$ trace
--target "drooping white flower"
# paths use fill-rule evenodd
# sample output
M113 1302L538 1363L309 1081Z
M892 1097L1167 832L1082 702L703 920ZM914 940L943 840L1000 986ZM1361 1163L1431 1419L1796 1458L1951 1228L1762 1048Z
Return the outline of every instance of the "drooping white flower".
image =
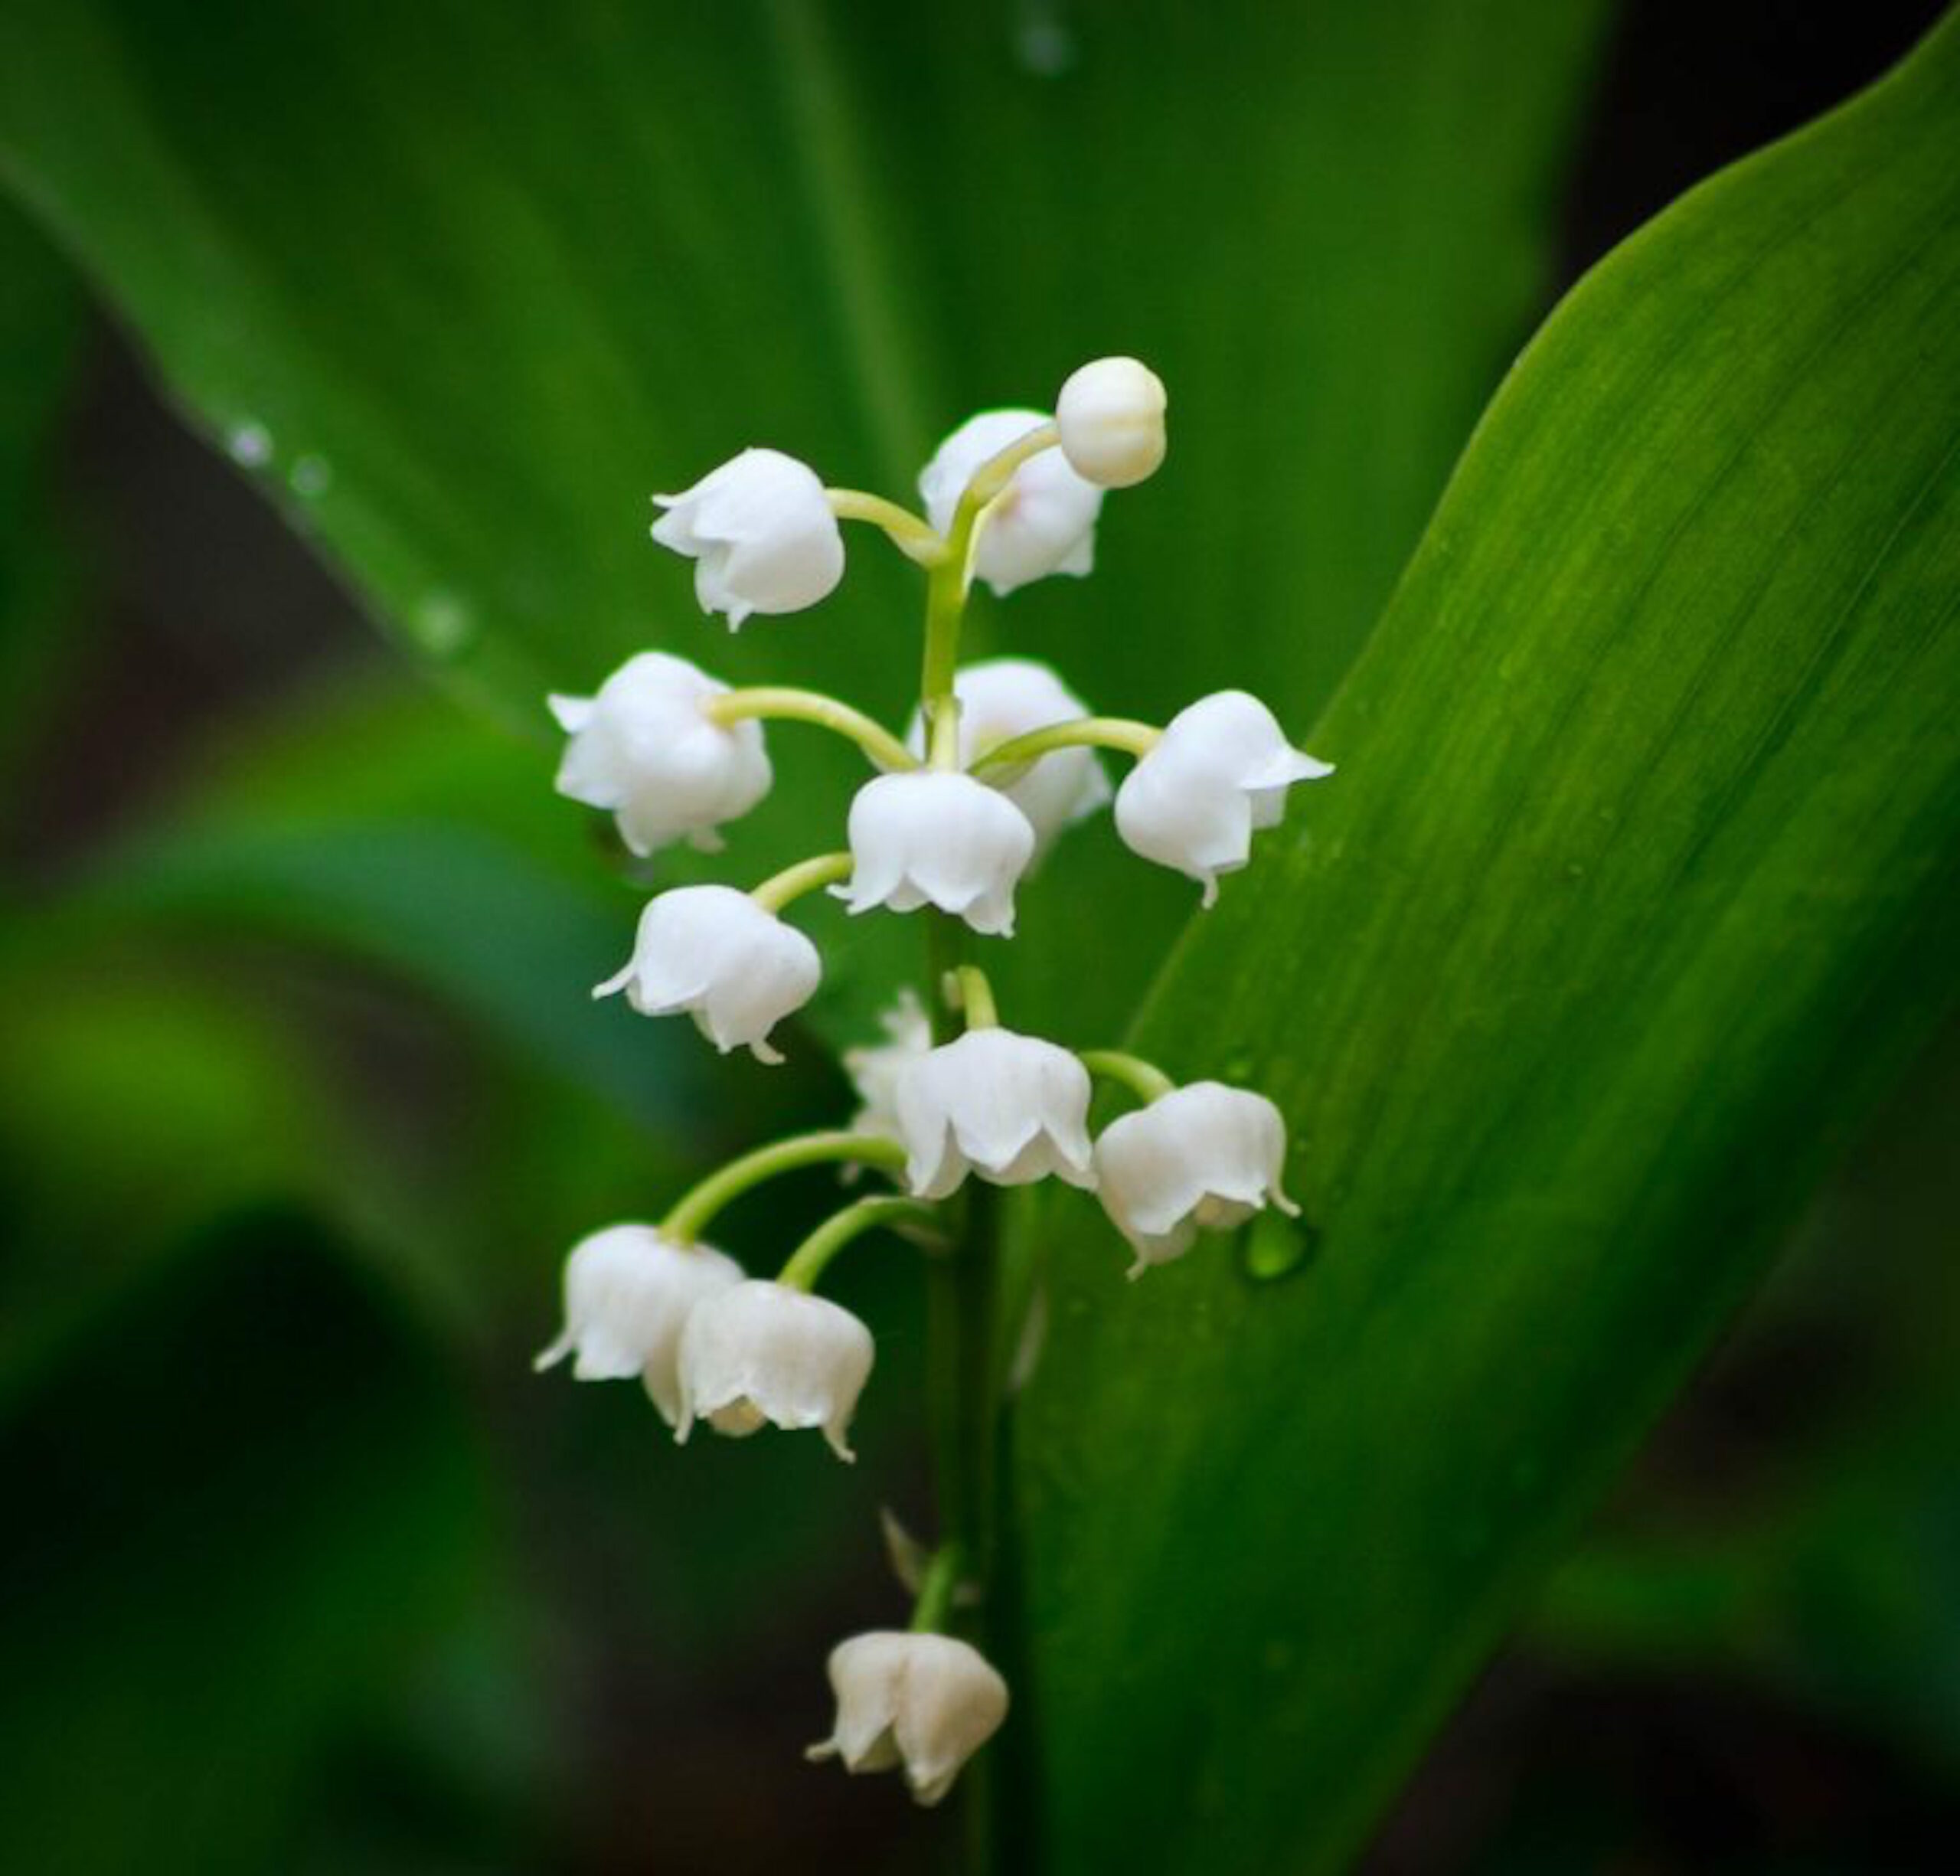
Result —
M1058 396L1056 418L1063 453L1072 467L1086 480L1103 488L1127 487L1144 481L1160 466L1166 453L1166 389L1155 374L1135 358L1119 356L1098 359L1079 368L1066 381Z
M995 747L1024 734L1091 714L1049 666L1033 660L1001 657L961 667L955 675L955 694L959 706L958 754L965 767ZM1011 772L990 771L982 778L1021 809L1035 832L1038 858L1063 830L1108 803L1112 793L1102 763L1094 750L1084 747L1056 750ZM908 746L923 757L926 745L923 717L916 712L907 734Z
M831 1651L827 1672L838 1708L831 1737L807 1750L813 1761L840 1757L851 1773L902 1768L915 1799L923 1806L936 1805L946 1795L967 1760L998 1731L1008 1710L1007 1683L978 1652L963 1640L939 1634L878 1630L851 1637Z
M964 774L922 770L878 776L859 789L848 817L848 840L854 867L848 882L834 889L854 915L880 905L903 913L929 904L959 917L982 935L1011 936L1014 916L1013 891L1033 855L1036 835L1025 815L1001 793Z
M1281 1188L1286 1142L1284 1122L1276 1106L1262 1095L1210 1081L1184 1085L1110 1123L1096 1140L1094 1158L1099 1198L1111 1218L1136 1251L1130 1276L1184 1254L1200 1230L1222 1231L1234 1229L1269 1202L1292 1216L1298 1211Z
M639 1377L666 1423L674 1426L679 1414L678 1351L684 1325L697 1303L743 1281L742 1269L731 1259L708 1245L677 1244L645 1224L624 1224L603 1230L582 1240L569 1254L564 1273L564 1326L560 1335L537 1358L535 1366L542 1371L572 1354L574 1378L583 1381Z
M886 1039L883 1043L856 1046L844 1051L841 1063L858 1096L860 1105L850 1124L854 1132L884 1138L895 1137L897 1129L897 1083L906 1068L926 1054L932 1046L931 1023L915 992L908 987L901 989L894 1003L881 1015L880 1022Z
M827 1300L773 1281L750 1280L724 1289L704 1300L687 1319L678 1354L680 1411L675 1438L684 1442L698 1418L721 1433L743 1437L769 1423L786 1429L821 1427L832 1450L847 1462L854 1457L844 1440L858 1400L873 1366L874 1350L871 1332L855 1315Z
M977 536L972 572L999 596L1050 574L1086 576L1093 569L1094 530L1103 492L1076 472L1059 449L1049 449L1018 466L1003 493L990 505ZM985 462L1050 420L1038 411L1011 409L985 412L968 420L945 440L920 474L919 487L931 525L943 534L949 528L958 503L974 474Z
M1117 791L1114 813L1119 837L1139 855L1185 873L1203 884L1205 907L1216 901L1217 874L1242 868L1249 860L1252 832L1279 824L1290 786L1333 773L1333 766L1291 747L1270 711L1243 691L1226 691L1200 699L1172 717L1155 746L1138 761Z
M818 603L836 587L844 569L844 552L840 528L818 476L799 460L773 449L751 447L718 467L681 494L652 498L665 511L651 528L655 542L696 560L696 593L704 611L726 613L731 629L738 629L750 613L779 614L801 610Z
M619 972L595 988L596 998L624 990L632 1006L642 1014L658 1016L685 1012L722 1053L746 1044L761 1062L776 1064L783 1059L766 1040L773 1025L807 1003L822 980L821 958L811 940L741 891L715 884L672 889L652 899L641 916L632 958Z
M897 1083L898 1136L907 1151L906 1182L913 1195L936 1201L955 1191L969 1171L997 1185L1028 1184L1053 1174L1076 1186L1093 1187L1095 1182L1086 1121L1092 1087L1087 1072L1074 1054L1048 1041L997 1027L975 1029L927 1053L903 1070Z
M723 844L714 830L752 809L769 790L773 775L760 724L750 720L723 726L705 714L703 705L727 689L687 660L665 653L648 652L633 657L608 678L591 698L554 695L547 701L555 718L570 737L555 780L557 792L587 805L614 812L624 844L640 858L683 838L704 851L717 851Z

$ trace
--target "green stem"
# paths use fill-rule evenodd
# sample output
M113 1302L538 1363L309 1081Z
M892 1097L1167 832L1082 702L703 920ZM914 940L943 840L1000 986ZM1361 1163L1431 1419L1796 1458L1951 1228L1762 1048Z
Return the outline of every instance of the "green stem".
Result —
M697 1184L671 1209L658 1228L662 1236L677 1244L691 1244L725 1206L754 1186L782 1174L827 1161L856 1162L895 1171L905 1165L906 1151L897 1141L846 1130L833 1130L796 1136L763 1146L729 1163Z
M928 590L925 643L921 675L921 708L928 729L928 760L933 767L950 771L958 770L958 714L954 689L961 626L969 583L975 534L989 505L1006 489L1016 469L1028 459L1057 444L1060 433L1053 423L1038 427L980 465L962 494L946 537L946 557L932 567Z
M1140 721L1116 718L1086 717L1044 727L999 743L978 756L970 767L975 774L988 769L1023 764L1057 750L1083 746L1109 748L1138 757L1147 754L1162 735L1161 729Z
M809 1234L783 1264L776 1280L783 1286L808 1293L813 1290L828 1264L845 1247L859 1236L879 1227L929 1221L934 1216L929 1205L899 1197L880 1196L860 1200L836 1213Z
M876 495L853 489L830 489L825 491L831 511L841 519L869 522L881 528L906 557L922 566L933 567L946 554L946 543L927 521L900 505Z
M854 858L848 851L818 855L793 865L763 881L748 894L761 909L774 914L799 897L849 876L854 868Z
M770 718L803 721L824 727L856 742L875 765L888 772L910 770L920 766L917 759L895 735L861 711L824 693L791 687L766 686L741 688L720 693L703 706L704 714L724 727L747 718Z
M965 1564L964 1552L958 1543L947 1542L934 1554L922 1578L909 1626L916 1633L940 1633L946 1629Z
M1079 1059L1092 1075L1116 1082L1129 1088L1146 1105L1174 1091L1176 1083L1159 1068L1137 1056L1116 1050L1091 1050L1078 1051Z
M987 975L977 966L963 963L957 967L955 974L959 991L959 1001L967 1030L998 1027L999 1021L996 1002Z

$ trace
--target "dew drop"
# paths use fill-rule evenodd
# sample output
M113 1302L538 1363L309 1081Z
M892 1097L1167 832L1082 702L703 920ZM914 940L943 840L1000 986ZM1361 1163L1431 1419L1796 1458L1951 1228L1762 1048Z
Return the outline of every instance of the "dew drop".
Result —
M426 595L413 612L411 624L414 635L426 651L436 656L447 658L456 655L474 636L475 623L469 607L453 593L438 590Z
M1050 0L1025 0L1013 35L1014 53L1024 69L1039 77L1054 78L1064 74L1077 63L1079 54L1076 37L1062 18L1060 8Z
M225 447L234 461L241 466L250 468L262 467L271 461L275 447L271 433L263 424L252 420L234 425L227 434Z
M1242 1273L1253 1282L1269 1283L1279 1280L1308 1266L1321 1237L1318 1228L1302 1220L1292 1219L1270 1207L1256 1215L1242 1231L1239 1253Z
M292 466L288 481L293 492L303 498L317 498L328 489L334 477L331 465L324 457L310 453L300 456Z

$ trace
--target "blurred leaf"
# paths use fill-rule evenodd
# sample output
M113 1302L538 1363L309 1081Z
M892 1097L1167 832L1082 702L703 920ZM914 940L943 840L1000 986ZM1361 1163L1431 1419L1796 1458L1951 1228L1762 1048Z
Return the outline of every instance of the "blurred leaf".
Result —
M1583 283L1524 358L1474 440L1396 599L1312 744L1342 766L1178 955L1138 1037L1174 1070L1265 1087L1289 1111L1311 1253L1283 1280L1253 1282L1220 1244L1126 1290L1106 1227L1055 1244L1056 1326L1018 1440L1028 1548L1026 1718L1054 1868L1191 1871L1338 1865L1496 1638L1530 1580L1746 1288L1824 1159L1952 998L1960 824L1960 23L1949 21L1901 74L1843 113L1697 191Z
M43 236L14 209L0 203L0 773L10 769L20 744L40 726L38 716L22 706L39 698L41 673L59 651L59 629L68 616L79 580L68 544L56 531L44 485L51 434L72 382L84 323L84 303L72 270ZM4 819L15 790L0 790L0 819Z
M636 905L576 838L577 819L511 745L432 695L359 689L304 701L259 724L250 739L211 762L202 781L69 881L51 932L139 920L273 934L351 953L433 992L448 1008L557 1076L600 1092L625 1112L687 1142L699 1139L711 1059L686 1025L639 1021L616 1002L596 1005L589 992L630 949Z
M204 1876L266 1869L288 1808L347 1717L380 1688L405 1677L481 1587L486 1536L482 1478L450 1383L423 1342L354 1279L340 1253L296 1221L270 1216L218 1235L99 1322L35 1382L9 1390L0 1430L14 1528L0 1570L0 1623L8 1666L0 1704L0 1861L9 1868L117 1876L134 1868Z
M541 692L590 685L624 653L656 642L731 677L827 684L890 716L910 706L916 654L916 585L876 538L854 538L854 578L820 613L728 636L694 613L687 570L646 542L648 492L681 486L746 442L766 440L818 462L827 478L904 495L936 437L977 404L1047 400L1075 363L1114 348L1149 355L1178 399L1172 469L1108 509L1096 579L1045 582L1012 602L1014 641L1057 659L1104 708L1161 714L1200 689L1250 682L1295 711L1323 698L1377 612L1471 420L1541 289L1555 170L1603 0L1400 0L1390 5L988 5L943 9L756 0L730 5L250 4L248 0L16 0L0 20L0 164L149 345L173 388L416 645L544 733ZM731 863L746 875L838 843L851 757L791 728L771 810L739 829ZM1040 992L1051 1015L1116 1024L1188 900L1162 891L1139 900L1132 939L1086 969L1094 935L1056 906L1044 943L1078 966ZM858 920L832 1008L858 1023L916 946L900 921ZM1078 861L1092 893L1112 854Z

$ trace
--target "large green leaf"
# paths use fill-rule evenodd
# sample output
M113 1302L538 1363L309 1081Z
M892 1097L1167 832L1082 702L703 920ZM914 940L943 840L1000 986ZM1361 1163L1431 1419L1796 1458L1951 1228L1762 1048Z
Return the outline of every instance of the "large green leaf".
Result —
M1018 1440L1033 1676L1022 1710L1055 1868L1189 1871L1326 1866L1342 1858L1493 1642L1526 1584L1747 1286L1823 1158L1953 992L1960 774L1960 24L1949 21L1902 72L1837 116L1707 184L1600 266L1554 317L1496 400L1385 619L1312 744L1341 765L1182 949L1142 1025L1141 1043L1180 1074L1251 1080L1284 1103L1296 1142L1289 1172L1315 1248L1291 1276L1259 1282L1218 1245L1125 1290L1113 1240L1087 1227L1055 1247L1056 1329Z
M836 685L887 714L910 701L916 655L915 583L877 540L855 541L852 580L820 613L728 635L694 613L686 569L647 544L647 501L755 440L806 455L829 476L901 494L937 434L978 404L1042 400L1083 357L1132 348L1158 363L1178 399L1173 472L1109 508L1097 578L1031 588L975 634L1054 656L1103 708L1152 714L1233 680L1301 710L1322 699L1377 611L1544 279L1552 181L1604 0L1260 4L822 7L802 0L385 6L328 0L15 0L0 17L0 166L136 327L174 389L417 645L544 730L541 693L590 683L622 653L654 641L732 675ZM746 873L837 839L852 760L788 730L777 799L739 830L730 861ZM1158 894L1129 945L1052 1004L1106 1025L1125 1012L1183 901ZM864 921L864 979L884 982L916 936L895 921ZM1081 923L1038 897L1031 915L1069 946Z

